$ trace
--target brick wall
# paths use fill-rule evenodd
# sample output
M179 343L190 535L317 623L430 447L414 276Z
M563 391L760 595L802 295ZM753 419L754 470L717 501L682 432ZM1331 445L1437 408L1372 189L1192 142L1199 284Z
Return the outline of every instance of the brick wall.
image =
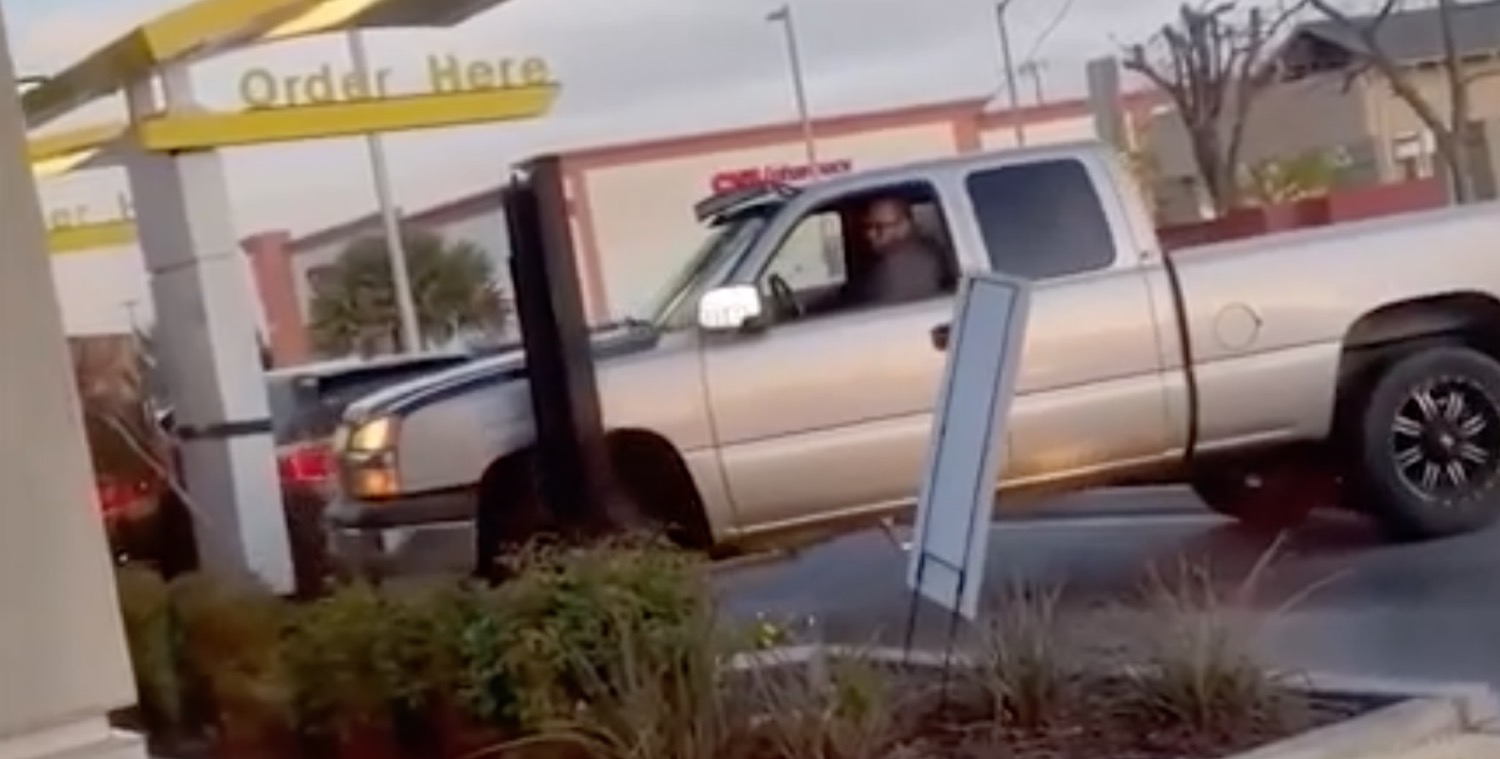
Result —
M1261 208L1239 209L1219 218L1206 221L1163 226L1157 230L1163 247L1170 250L1263 235L1283 231L1321 226L1441 207L1447 203L1446 191L1437 179L1424 179L1412 181L1341 190L1324 197L1308 199L1289 204Z
M300 364L311 360L311 349L298 298L292 261L291 235L284 231L272 231L254 235L243 240L241 244L249 260L256 290L265 312L269 333L266 337L273 365L279 367Z

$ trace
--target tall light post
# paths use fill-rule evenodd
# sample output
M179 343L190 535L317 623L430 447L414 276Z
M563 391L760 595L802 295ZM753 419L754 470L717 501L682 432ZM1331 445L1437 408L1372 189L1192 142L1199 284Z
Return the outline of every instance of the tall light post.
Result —
M1045 91L1044 79L1048 66L1046 61L1038 59L1031 59L1022 63L1018 68L1019 74L1032 80L1035 101L1038 106L1045 103Z
M808 104L800 50L791 8L789 4L783 4L780 8L768 14L766 20L772 23L779 23L783 28L795 99L801 125L808 167L812 178L817 178L821 173L817 157L816 142L813 125Z
M1025 128L1021 116L1016 71L1012 55L1006 12L1012 0L1000 0L995 7L1000 49L1009 98L1010 113L1017 147L1026 145Z
M394 203L381 135L372 133L365 136L368 150L372 177L386 240L399 319L403 353L414 353L420 350L422 342L411 286L408 262L397 209ZM373 90L370 68L362 33L357 27L348 31L348 46L355 77L369 90Z

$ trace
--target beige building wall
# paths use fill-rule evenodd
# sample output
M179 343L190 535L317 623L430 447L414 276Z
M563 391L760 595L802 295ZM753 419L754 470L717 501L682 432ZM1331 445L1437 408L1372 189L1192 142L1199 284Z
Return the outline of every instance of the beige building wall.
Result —
M1395 91L1388 83L1371 76L1366 86L1369 93L1368 113L1369 133L1378 145L1383 177L1386 181L1398 181L1414 170L1428 176L1433 170L1432 158L1433 145L1425 126L1414 110ZM1469 77L1469 118L1471 122L1489 122L1500 119L1500 61L1467 62L1465 68ZM1437 65L1408 69L1407 80L1445 121L1451 117L1451 92L1446 72Z
M1024 135L1028 145L1045 145L1097 139L1098 134L1091 114L1027 124L1024 129ZM996 150L1016 147L1016 130L1010 125L987 127L980 135L982 147L986 150Z
M1275 86L1262 93L1252 109L1242 146L1242 161L1249 163L1321 149L1332 149L1368 138L1364 85L1357 82L1346 88L1341 75L1315 77ZM1197 173L1186 129L1175 110L1163 106L1153 115L1147 128L1146 138L1154 157L1158 182L1180 186L1184 177L1197 183Z
M1434 171L1432 138L1420 118L1384 77L1369 72L1352 80L1343 73L1330 73L1276 86L1265 93L1255 106L1245 140L1242 158L1248 163L1320 149L1338 149L1351 183L1394 182L1417 176L1431 176ZM1151 122L1149 138L1155 156L1158 186L1178 195L1188 192L1186 179L1197 180L1185 130L1173 111L1163 109ZM1468 63L1471 121L1488 123L1500 119L1500 60ZM1409 69L1405 77L1444 120L1450 117L1450 92L1447 74L1436 65ZM1179 196L1174 204L1180 208L1187 204Z
M668 279L693 254L705 235L691 214L692 205L713 193L713 178L721 173L761 167L801 166L806 163L804 145L796 140L750 148L704 153L589 170L583 175L595 233L601 245L599 256L610 316L640 315ZM818 161L824 165L848 163L848 170L856 171L958 153L953 123L945 121L925 125L887 129L819 140Z

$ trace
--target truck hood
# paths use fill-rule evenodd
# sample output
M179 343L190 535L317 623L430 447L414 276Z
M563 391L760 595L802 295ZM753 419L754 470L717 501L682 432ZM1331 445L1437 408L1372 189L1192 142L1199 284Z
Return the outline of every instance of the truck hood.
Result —
M454 368L384 388L349 405L344 414L345 420L355 422L379 416L404 414L446 398L483 390L526 378L525 350L517 345L502 350L492 356L470 362ZM661 334L651 326L631 324L602 330L590 336L591 353L596 361L648 351L656 347Z

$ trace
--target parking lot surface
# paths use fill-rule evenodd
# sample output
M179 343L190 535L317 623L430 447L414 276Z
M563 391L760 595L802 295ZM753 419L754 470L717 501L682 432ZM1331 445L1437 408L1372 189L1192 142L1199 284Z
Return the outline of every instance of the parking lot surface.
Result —
M1333 672L1429 679L1483 681L1500 687L1500 530L1422 544L1387 545L1357 518L1332 515L1318 518L1285 539L1253 598L1263 655L1276 665ZM1209 513L1184 490L1156 489L1136 492L1117 491L1070 496L1032 515L996 521L990 543L985 586L992 589L1014 579L1063 587L1072 623L1105 629L1120 624L1115 602L1135 595L1156 574L1169 574L1182 565L1208 567L1217 586L1229 594L1250 571L1274 539L1245 531ZM886 534L878 531L848 536L789 557L725 569L717 579L728 614L739 617L765 613L777 618L807 620L827 639L856 643L904 641L910 601L904 586L906 554ZM920 616L917 639L930 645L946 639L946 626L935 611ZM1278 607L1306 594L1284 611Z

